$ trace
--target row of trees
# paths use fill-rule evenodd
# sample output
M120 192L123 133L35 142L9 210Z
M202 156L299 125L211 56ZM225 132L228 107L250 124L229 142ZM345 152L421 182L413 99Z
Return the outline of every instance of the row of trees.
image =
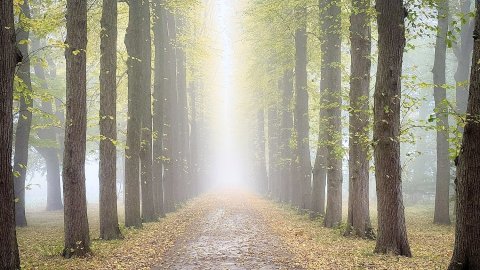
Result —
M450 224L449 206L450 202L450 176L451 172L449 116L455 115L458 119L456 128L466 126L462 144L458 149L459 160L456 184L457 235L455 252L450 269L474 269L478 267L478 226L472 225L479 210L472 195L479 186L472 180L478 170L467 166L478 158L478 152L472 153L476 143L466 133L478 126L475 110L478 60L474 57L473 62L462 60L471 57L472 45L477 38L475 31L471 40L473 22L470 1L461 1L461 15L448 12L450 3L445 0L411 3L407 6L401 0L388 0L373 2L366 0L353 0L349 2L320 0L316 1L287 1L281 5L275 5L273 1L253 2L248 10L250 31L256 53L252 66L256 71L255 84L267 90L259 90L261 103L257 103L256 156L257 160L256 175L259 190L275 199L323 216L324 227L337 227L342 221L342 195L344 146L342 120L342 110L348 115L348 169L349 180L348 213L345 235L354 235L365 238L376 238L375 252L412 256L407 237L402 190L402 163L400 148L405 131L403 111L408 105L402 97L403 67L404 52L407 48L407 38L429 30L436 36L433 81L435 109L430 121L436 121L437 147L436 189L434 223ZM452 46L458 59L456 108L452 109L447 97L446 67L447 51ZM374 159L378 221L376 236L371 225L369 211L369 190L370 160ZM311 134L309 122L313 120L319 124L316 145L310 145ZM473 63L470 84L470 103L467 112L465 95L470 63ZM348 72L348 94L342 91L343 72ZM319 81L320 94L316 93L308 83ZM376 50L372 50L372 27L375 31ZM349 37L349 50L342 41L345 36ZM316 153L313 169L310 154ZM434 18L438 23L437 27L429 26ZM377 73L371 73L372 59ZM455 22L454 16L459 16L461 24ZM374 80L374 94L369 93ZM430 15L418 8L433 11ZM260 65L266 72L257 72ZM349 69L344 64L349 57ZM350 55L345 58L341 52L345 52ZM310 117L314 111L318 116Z
M87 41L89 20L86 0L66 0L66 40L61 46L65 53L65 115L61 104L55 104L50 98L37 98L41 95L32 90L31 68L44 90L56 76L56 66L50 58L42 59L36 55L47 48L40 37L64 27L60 25L50 28L32 18L31 7L42 18L43 2L24 0L18 7L15 1L2 1L1 6L1 106L2 135L1 204L0 221L2 225L0 259L2 269L18 269L20 265L15 226L26 226L25 195L29 150L33 147L45 159L48 183L47 210L64 210L65 246L63 253L64 257L83 256L90 252L90 235L87 214L85 163L87 156L88 87L87 56L89 50ZM192 54L187 66L187 53L194 50L186 48L187 34L194 35L195 22L190 22L189 12L198 6L198 2L133 0L128 2L128 25L125 37L127 59L125 71L128 76L128 108L124 171L125 227L141 228L143 222L152 222L175 210L176 206L199 192L199 158L196 99L197 78L190 73L200 61ZM119 143L117 133L117 108L119 77L119 65L118 24L118 0L104 0L101 9L100 23L99 123L100 238L106 240L121 239L117 209L117 147ZM39 115L37 110L58 120L58 126L64 125L65 131L48 124L32 129L32 119ZM49 141L40 145L30 143L31 138ZM14 117L15 104L18 104L18 117ZM60 169L63 182L63 204L60 174ZM59 148L52 146L58 142L64 144ZM15 148L12 168L13 141ZM191 82L188 89L187 74ZM57 157L63 153L63 160ZM50 71L45 71L48 64Z

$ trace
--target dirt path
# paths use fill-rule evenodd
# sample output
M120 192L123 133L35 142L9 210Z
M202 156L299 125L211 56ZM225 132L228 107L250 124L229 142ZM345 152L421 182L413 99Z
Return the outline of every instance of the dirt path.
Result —
M249 202L248 195L232 194L218 195L216 207L206 215L199 224L195 224L183 238L177 241L172 249L168 251L161 264L151 269L227 269L231 270L246 269L302 269L292 262L292 256L288 253L278 237L270 231L266 224L264 224L258 212Z

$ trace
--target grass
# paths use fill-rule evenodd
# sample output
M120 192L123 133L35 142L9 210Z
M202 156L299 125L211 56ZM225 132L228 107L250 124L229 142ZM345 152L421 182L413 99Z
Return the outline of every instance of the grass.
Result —
M323 228L321 219L311 219L305 214L300 214L290 207L263 200L256 200L257 207L263 215L265 220L276 233L281 236L300 265L307 269L426 269L445 269L448 265L453 251L454 235L454 226L436 225L432 223L433 217L433 206L411 206L405 208L408 236L413 254L412 258L401 257L388 255L381 255L373 253L375 241L343 236L343 227L336 229ZM376 212L371 212L372 223L376 226Z

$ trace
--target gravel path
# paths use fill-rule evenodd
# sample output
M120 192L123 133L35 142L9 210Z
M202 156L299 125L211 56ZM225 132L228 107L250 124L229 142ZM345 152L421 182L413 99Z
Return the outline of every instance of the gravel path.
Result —
M292 262L292 257L286 250L277 236L272 233L262 221L258 212L249 202L248 195L232 194L218 195L216 207L206 215L199 224L195 224L183 238L177 241L172 249L168 251L161 264L151 269L184 269L188 270L199 269L227 269L231 270L248 269L302 269Z

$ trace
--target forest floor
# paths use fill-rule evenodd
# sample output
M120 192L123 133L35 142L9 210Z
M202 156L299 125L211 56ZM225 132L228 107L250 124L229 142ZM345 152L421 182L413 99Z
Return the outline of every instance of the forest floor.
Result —
M30 222L29 227L18 229L18 235L23 269L231 269L410 269L443 269L447 266L453 249L454 227L433 225L431 221L432 211L430 207L406 207L408 234L414 257L410 258L373 254L375 241L342 236L343 228L331 229L322 228L321 218L312 220L307 214L301 214L293 208L270 201L248 193L229 193L221 194L208 194L192 200L174 213L169 214L158 222L145 224L142 230L122 229L126 239L117 241L103 241L93 238L98 236L98 211L90 206L89 219L91 228L93 256L87 258L66 260L60 256L63 240L63 220L62 213L32 212L27 213ZM372 212L372 221L377 219Z

